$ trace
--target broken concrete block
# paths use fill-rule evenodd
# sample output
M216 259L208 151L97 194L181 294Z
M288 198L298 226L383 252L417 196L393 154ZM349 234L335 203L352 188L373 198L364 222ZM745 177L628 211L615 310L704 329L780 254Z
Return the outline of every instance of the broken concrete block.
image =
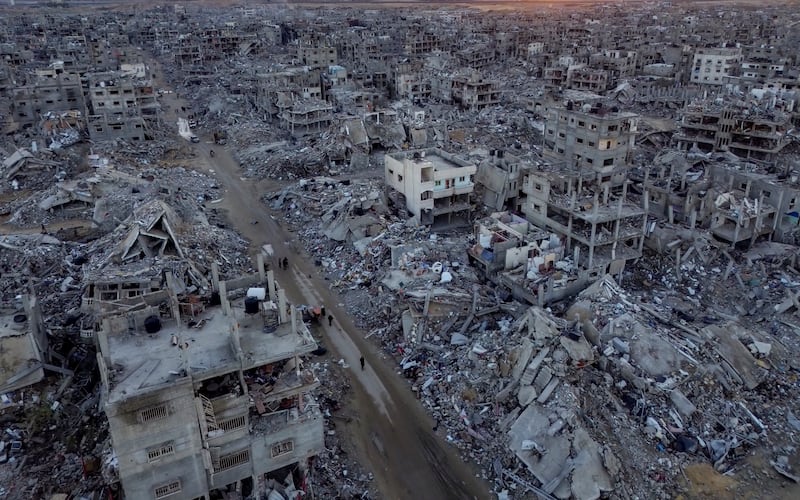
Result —
M603 464L598 445L589 435L585 429L579 428L574 431L573 446L577 454L574 460L575 468L572 475L571 487L574 498L578 500L595 500L600 498L602 492L608 492L613 490L611 479Z
M546 386L550 381L553 376L552 371L548 366L541 367L541 369L535 379L533 384L537 391L543 391Z
M452 334L450 343L452 344L450 345L464 345L468 343L469 342L469 338L462 334L457 332L456 332Z
M589 362L594 360L594 357L592 347L585 338L581 336L577 340L573 340L567 337L563 336L560 339L561 345L566 349L571 359L575 362Z
M753 341L749 346L751 353L755 355L759 355L768 356L770 353L772 348L772 344L758 341Z
M543 390L537 399L537 403L544 404L559 384L560 380L558 377L553 377L548 384Z
M676 390L671 391L670 396L672 402L675 406L678 411L684 416L689 417L696 411L696 407L680 390L674 389Z
M518 393L518 400L521 407L525 407L529 405L537 396L537 392L535 388L529 385L525 386L521 386Z

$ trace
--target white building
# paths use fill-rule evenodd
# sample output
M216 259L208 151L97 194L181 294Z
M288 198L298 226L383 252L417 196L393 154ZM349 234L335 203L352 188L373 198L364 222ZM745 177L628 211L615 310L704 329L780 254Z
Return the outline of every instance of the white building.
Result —
M421 224L444 226L469 224L469 216L472 208L470 196L474 188L474 176L477 170L476 166L438 149L391 153L385 156L385 183L402 196L407 210L418 219Z
M698 48L695 53L693 61L691 76L691 82L710 85L723 85L725 77L730 76L735 76L739 69L742 59L742 53L741 48Z

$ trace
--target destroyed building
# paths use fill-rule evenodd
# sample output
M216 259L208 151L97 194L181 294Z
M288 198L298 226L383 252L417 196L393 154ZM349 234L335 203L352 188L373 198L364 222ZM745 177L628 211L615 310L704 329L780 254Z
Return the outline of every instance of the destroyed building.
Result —
M296 309L286 303L285 294L262 264L257 274L225 281L214 279L212 295L189 294L177 295L172 290L161 305L150 306L146 304L117 315L105 317L98 335L98 360L102 379L104 408L109 420L111 438L118 465L118 475L126 496L140 498L163 498L175 495L185 498L206 498L213 493L238 488L246 494L265 494L269 475L294 464L295 483L301 484L308 459L323 450L322 416L310 393L319 382L300 358L317 347Z
M137 142L151 139L152 135L148 133L146 118L156 119L159 108L155 91L149 80L145 78L137 78L137 73L106 72L90 74L89 81L88 130L92 140L107 140L119 138Z
M69 374L69 372L51 364L51 352L47 331L45 327L40 304L34 295L24 294L12 300L3 300L0 318L0 394L5 394L24 388L42 380L45 376L45 369L55 370ZM0 402L0 408L5 405Z
M469 224L472 209L471 194L474 188L474 176L477 170L476 166L439 149L430 149L387 154L385 158L385 169L384 178L386 185L399 195L398 204L403 207L423 225L449 226Z
M10 110L13 121L20 127L35 126L43 117L49 113L60 115L67 112L75 112L82 115L85 111L84 95L79 74L65 72L56 65L51 71L40 71L32 84L13 89Z
M788 145L791 139L787 133L792 129L791 115L773 104L760 104L714 103L703 102L686 105L679 123L680 129L676 137L678 148L685 151L696 147L702 152L717 151L728 151L743 159L760 161L772 163L776 161L781 150Z
M489 157L479 163L475 181L483 187L483 204L495 210L507 210L519 213L525 204L525 193L521 190L523 178L532 165L505 150L490 150Z

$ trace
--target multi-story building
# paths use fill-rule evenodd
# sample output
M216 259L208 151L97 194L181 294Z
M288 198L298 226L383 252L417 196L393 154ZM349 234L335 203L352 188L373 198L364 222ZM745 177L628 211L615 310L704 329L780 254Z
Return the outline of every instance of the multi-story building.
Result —
M451 98L463 108L473 110L478 110L498 104L500 100L500 92L497 88L496 82L489 80L485 80L478 72L473 72L463 75L459 75L452 78Z
M561 164L571 169L587 170L597 172L613 172L630 163L637 130L637 114L619 111L616 107L600 100L589 101L572 100L569 93L564 93L565 104L548 101L542 106L542 113L546 118L543 153L544 157L550 161Z
M31 85L20 87L13 89L10 110L13 121L22 127L34 125L40 121L43 115L50 113L59 113L69 111L76 111L83 115L85 109L84 96L79 75L56 70L48 72L40 72L36 81Z
M266 480L273 477L282 482L291 473L299 485L309 458L323 450L323 418L310 393L319 384L313 373L303 364L302 356L316 349L316 344L294 307L289 307L272 274L259 265L258 274L220 282L214 272L213 293L207 296L175 294L171 289L162 305L149 306L146 301L124 313L105 317L97 335L103 404L108 421L121 484L127 498L170 498L207 499L236 488L246 495L265 495Z
M572 265L567 259L562 238L551 232L540 229L523 218L507 212L499 212L477 221L474 227L475 243L467 251L470 262L488 279L509 290L516 299L543 306L579 292L591 282L592 273Z
M528 197L522 209L527 219L538 227L554 232L563 238L566 252L571 255L574 265L601 275L606 273L617 274L624 262L641 257L647 219L646 210L632 202L628 196L629 181L625 180L627 170L623 168L620 172L584 171L550 166L529 171L523 181L522 190ZM622 177L621 186L613 184L612 179Z
M637 61L637 54L635 51L613 50L605 50L591 55L589 59L589 65L596 69L605 71L607 75L610 86L615 86L621 82L621 80L635 76Z
M608 90L608 73L604 70L591 68L585 65L574 65L567 68L567 80L566 85L569 89L586 91L599 93Z
M695 148L705 152L727 150L743 158L775 163L780 152L791 141L786 132L792 128L791 115L780 110L747 106L721 105L709 103L687 105L679 124L680 130L675 136L680 150Z
M284 108L279 115L281 125L288 130L292 135L299 136L323 132L331 125L333 118L333 106L329 103L323 100L314 98L292 100L290 105Z
M145 141L153 136L147 132L146 117L156 118L160 108L152 82L146 78L136 78L135 73L131 75L124 75L120 72L93 73L89 78L88 129L90 136L93 140L109 140L119 138L134 141Z
M742 52L741 48L735 47L721 48L698 48L694 55L692 66L690 81L694 83L709 85L723 85L725 82L725 77L736 76L739 72L742 59Z
M470 198L474 188L474 176L477 170L476 166L455 156L438 149L423 150L393 153L385 155L385 184L400 195L399 203L423 225L458 225L469 224L472 205Z
M336 48L322 45L300 45L297 50L297 55L302 65L307 66L312 69L319 69L337 65L338 61Z

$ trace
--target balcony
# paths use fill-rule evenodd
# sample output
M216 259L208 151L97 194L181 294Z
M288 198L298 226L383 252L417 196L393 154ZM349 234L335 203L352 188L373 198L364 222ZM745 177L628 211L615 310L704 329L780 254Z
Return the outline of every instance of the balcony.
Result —
M444 198L450 196L457 195L470 194L474 189L474 183L470 182L464 184L452 185L449 188L445 187L433 187L433 197L436 199Z

